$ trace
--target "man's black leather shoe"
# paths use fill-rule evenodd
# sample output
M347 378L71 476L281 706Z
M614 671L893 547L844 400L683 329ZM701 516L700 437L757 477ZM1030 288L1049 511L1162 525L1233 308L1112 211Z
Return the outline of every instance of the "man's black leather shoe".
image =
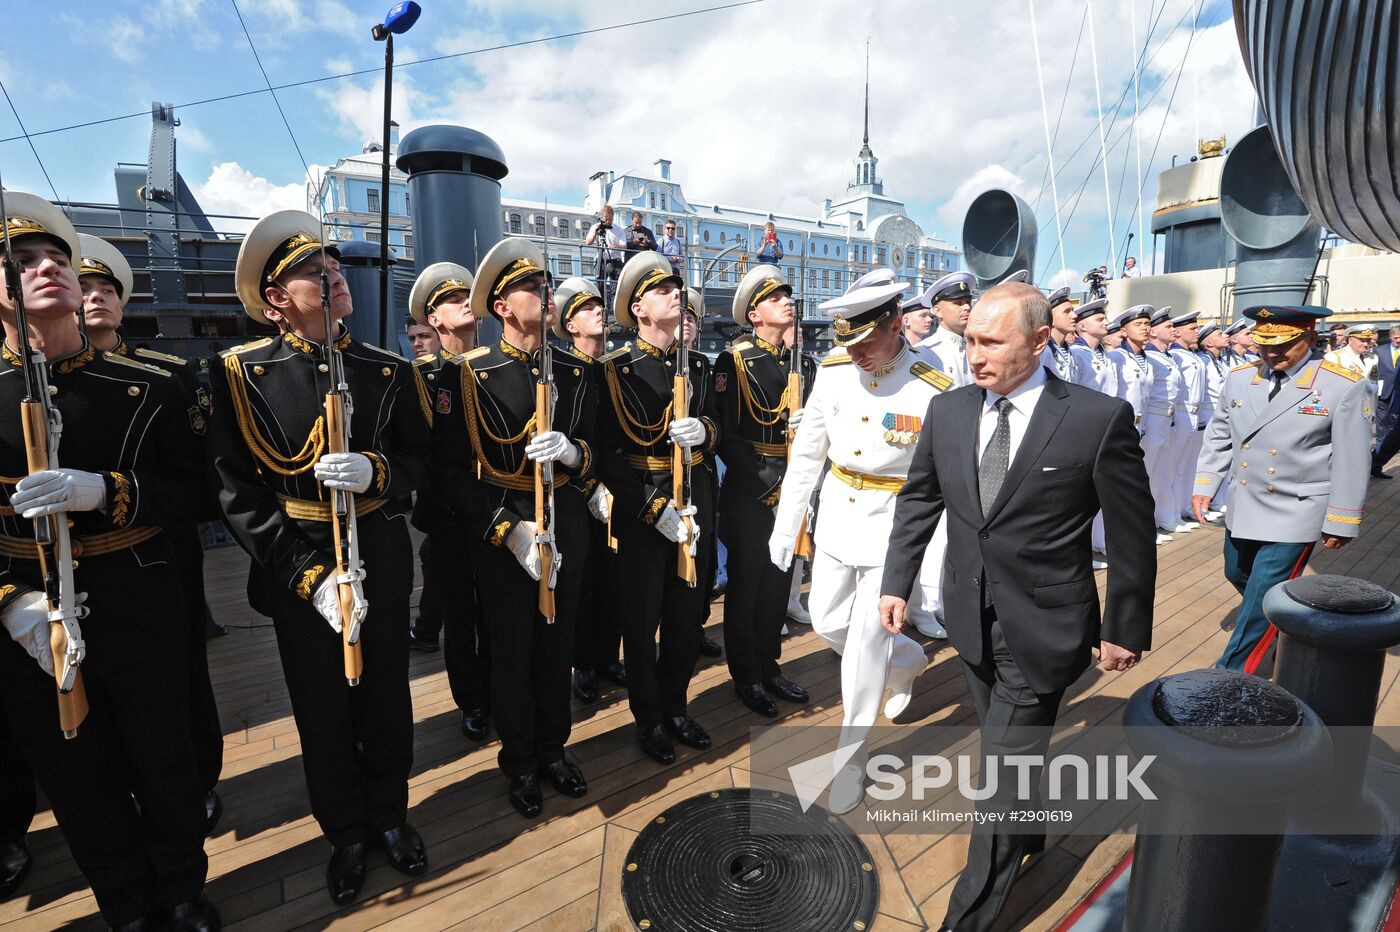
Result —
M0 844L0 901L7 899L19 888L32 868L32 859L22 838L18 841Z
M537 778L532 774L510 777L508 795L511 803L518 813L529 820L538 817L542 810L542 795Z
M205 818L203 826L205 838L212 836L223 814L223 805L220 797L216 790L211 789L205 792Z
M764 685L770 693L786 701L795 703L804 704L808 702L810 698L808 692L802 687L780 675L765 681Z
M367 848L365 843L358 842L334 848L326 872L327 888L334 903L339 906L347 905L357 897L365 881Z
M758 714L771 718L777 717L779 711L775 702L762 684L755 683L744 686L735 685L735 691L745 706Z
M675 759L674 747L661 726L656 726L650 729L638 725L638 735L640 746L646 755L660 764L667 765L674 763Z
M462 732L464 736L474 741L480 742L486 739L489 729L489 717L483 709L475 708L463 712L461 723Z
M427 652L437 652L440 648L439 636L434 635L420 634L414 629L410 629L409 634L409 645L411 649Z
M381 835L379 840L392 866L400 872L410 876L422 875L427 869L427 857L425 844L417 831L407 822L397 828L386 831Z
M702 750L708 749L711 745L711 739L707 732L693 719L687 715L669 717L664 722L666 730L677 740L690 747Z
M603 677L620 686L625 687L627 684L627 675L625 666L622 661L614 661L603 667L602 672Z
M565 759L561 759L542 766L540 772L559 793L574 798L583 797L587 792L587 784L580 768Z
M702 656L716 658L722 656L722 649L719 643L712 638L702 635L699 644L699 652Z
M170 912L168 928L173 932L219 932L222 927L221 917L216 908L201 894L194 899L175 906Z
M577 670L573 673L572 684L572 694L587 706L598 702L599 695L594 672L590 670Z

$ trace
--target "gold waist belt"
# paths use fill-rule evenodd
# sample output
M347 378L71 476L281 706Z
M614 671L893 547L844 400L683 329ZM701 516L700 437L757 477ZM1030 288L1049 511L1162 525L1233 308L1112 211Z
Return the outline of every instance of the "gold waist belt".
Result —
M786 458L787 454L787 449L786 444L780 443L765 443L757 441L748 441L748 443L759 455L776 458Z
M831 467L831 474L847 485L857 489L868 489L898 493L905 486L905 479L895 477L879 476L846 470L834 464Z
M534 487L533 470L528 473L518 476L481 474L479 478L484 483L495 487L523 491L533 491ZM569 479L557 469L551 486L556 489L565 484Z
M624 454L625 461L632 467L653 472L665 471L672 468L672 456L649 456L634 454ZM704 454L700 452L693 452L689 463L692 467L701 464Z
M332 518L331 503L298 499L278 494L279 504L285 514L292 519L321 522L330 522ZM362 517L380 509L387 503L387 499L381 498L364 499L357 496L355 500L355 513L357 517Z
M71 551L74 558L107 554L126 549L149 540L159 534L162 529L155 527L140 527L71 538ZM17 559L38 560L39 550L36 541L31 538L22 538L0 535L0 554Z

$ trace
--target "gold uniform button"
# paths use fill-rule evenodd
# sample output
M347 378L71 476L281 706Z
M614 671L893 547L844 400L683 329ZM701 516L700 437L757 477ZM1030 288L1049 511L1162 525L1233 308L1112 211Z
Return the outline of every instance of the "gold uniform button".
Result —
M581 370L577 368L573 368L573 373L576 377L581 375Z
M1246 451L1250 450L1250 446L1247 442L1243 445L1242 449Z
M266 370L261 365L255 365L253 368L253 374L259 376L264 375Z
M624 366L622 370L623 373L626 374L630 373L630 367Z
M531 374L537 376L539 375L539 369L536 367L531 367Z
M428 373L426 377L428 381L434 381L436 376L435 373Z
M141 395L141 389L137 386L133 385L129 386L127 390L129 395L135 397Z
M381 374L387 377L391 376L393 371L391 367L382 367Z
M1266 491L1271 493L1275 490L1273 485L1271 484L1266 487Z
M855 498L853 497L849 497L848 499L849 503L855 504Z
M480 374L480 378L483 382L489 378L489 372L481 372Z
M873 388L877 388L879 383L876 381L871 381L870 386L873 390Z
M56 396L58 393L58 387L54 385L48 385L48 393L52 396Z
M870 420L868 416L862 416L861 419L862 423L866 423Z
M1242 486L1247 485L1247 481L1246 479L1242 479L1241 478L1240 483Z
M328 372L328 365L325 363L319 363L317 367L318 371L323 372Z
M1268 467L1266 471L1270 475L1276 474L1275 473L1275 468L1273 467Z
M1270 455L1275 456L1277 455L1277 449L1272 449L1269 451Z
M1247 469L1247 463L1241 463L1241 469Z

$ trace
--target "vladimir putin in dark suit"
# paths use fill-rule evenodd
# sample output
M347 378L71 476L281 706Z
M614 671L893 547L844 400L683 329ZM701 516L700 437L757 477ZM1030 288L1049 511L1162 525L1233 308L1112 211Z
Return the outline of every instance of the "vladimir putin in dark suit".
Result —
M948 520L948 543L943 580L947 631L960 657L982 729L983 755L1045 754L1063 692L1087 669L1097 646L1104 670L1128 670L1150 646L1156 564L1151 498L1133 413L1127 402L1058 379L1039 364L1049 333L1049 307L1040 290L1015 282L988 290L973 310L965 333L973 382L931 401L906 484L898 497L884 571L879 610L884 627L895 632L905 625L906 604L926 547L940 518ZM974 831L965 868L951 896L945 927L961 931L988 929L1004 903L1024 856L1044 847L1043 827L1019 830L1005 823ZM1106 604L1101 616L1091 561L1091 526L1101 508L1112 562ZM979 809L1036 809L1038 799L1016 801L1014 770L1004 768L996 797L977 805Z

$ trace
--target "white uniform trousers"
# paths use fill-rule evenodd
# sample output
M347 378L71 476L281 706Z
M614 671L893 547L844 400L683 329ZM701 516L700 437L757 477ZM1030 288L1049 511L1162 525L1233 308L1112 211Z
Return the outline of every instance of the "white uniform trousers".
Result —
M1192 513L1191 502L1197 470L1196 466L1203 444L1205 430L1192 430L1185 439L1183 453L1178 467L1175 494L1179 515L1186 516ZM1208 423L1212 413L1207 409L1201 415Z
M922 670L927 661L922 647L905 634L891 635L879 624L878 609L883 570L882 566L849 566L838 561L818 545L814 557L809 606L815 632L841 656L841 679L843 710L842 731L838 746L843 748L865 740L880 714L888 674L893 670Z
M1156 501L1156 524L1172 529L1183 522L1183 512L1180 499L1181 477L1188 468L1191 472L1190 481L1194 485L1195 471L1195 456L1191 456L1189 467L1186 461L1194 443L1198 454L1202 437L1201 432L1195 430L1192 422L1195 417L1181 408L1176 414L1170 442L1163 462L1165 502Z
M1180 453L1173 446L1173 432L1170 415L1149 413L1144 416L1144 433L1142 440L1145 464L1154 505L1155 524L1170 531L1180 523L1179 518L1171 513L1172 480L1175 474L1171 472L1171 460Z
M909 604L910 619L917 625L936 620L941 626L943 617L942 576L947 544L947 521L939 521L925 553L916 588Z

